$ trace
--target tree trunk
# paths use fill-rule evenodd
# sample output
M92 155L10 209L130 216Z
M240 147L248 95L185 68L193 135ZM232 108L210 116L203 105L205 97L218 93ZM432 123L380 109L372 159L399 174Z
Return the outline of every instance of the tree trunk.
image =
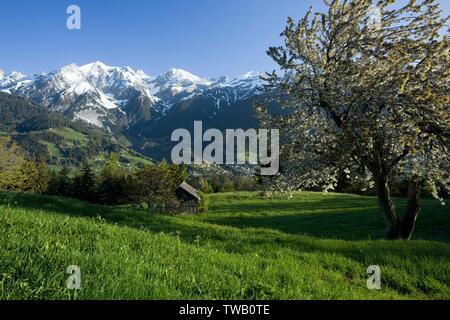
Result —
M419 204L420 194L420 182L412 180L409 182L408 197L408 201L406 210L402 225L401 238L409 241L414 230L416 220L420 212L421 208Z
M390 192L388 182L388 177L385 175L379 175L376 179L376 185L379 205L380 211L384 217L387 227L386 234L388 239L391 240L398 239L400 236L400 224L396 212L395 206L390 196Z

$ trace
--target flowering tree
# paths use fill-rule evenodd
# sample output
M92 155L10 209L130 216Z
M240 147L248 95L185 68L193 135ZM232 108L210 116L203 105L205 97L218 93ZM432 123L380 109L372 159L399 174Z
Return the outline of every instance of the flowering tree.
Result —
M388 239L410 239L420 208L419 202L421 188L426 185L433 190L433 195L438 198L438 188L450 183L450 44L446 27L447 18L443 17L438 4L433 0L412 0L402 7L394 0L382 0L376 3L371 0L325 0L328 9L327 13L315 13L311 11L296 24L290 17L282 35L285 39L284 46L269 49L268 54L277 62L282 72L268 74L268 86L281 92L278 98L286 112L276 116L270 114L264 104L255 106L261 122L266 127L272 126L280 129L281 157L281 174L271 181L273 187L279 189L300 189L321 185L326 191L336 186L338 175L344 173L348 178L376 188L380 210L385 218ZM390 195L390 184L396 180L408 181L409 187L408 203L404 218L400 219Z

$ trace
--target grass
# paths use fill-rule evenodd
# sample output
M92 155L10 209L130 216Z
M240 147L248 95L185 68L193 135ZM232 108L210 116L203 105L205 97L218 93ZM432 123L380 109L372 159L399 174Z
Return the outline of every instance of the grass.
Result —
M199 216L174 216L154 215L127 207L102 207L62 198L0 193L0 299L450 299L450 210L432 201L425 201L413 241L383 241L383 224L373 198L348 195L333 194L299 193L289 200L283 198L263 199L252 193L228 193L212 195L210 201L210 212ZM66 288L66 268L74 263L82 269L82 290L73 291ZM368 290L366 286L366 268L372 264L380 265L382 273L382 290ZM396 202L400 210L405 204L401 199Z
M88 136L82 133L76 131L70 128L57 128L55 129L48 129L52 132L58 135L63 138L67 141L71 142L75 141L79 142L82 146L85 146L87 142L88 138Z
M143 165L152 165L152 163L151 161L140 157L132 154L128 151L124 152L121 155L130 161L130 166L133 167L137 167Z
M64 143L62 145L58 145L53 143L44 141L39 141L46 146L51 156L58 158L63 158L61 150L73 148L76 144L83 148L87 146L88 140L88 136L82 133L76 131L70 128L54 128L47 130L50 132L59 136L64 139ZM137 155L133 155L129 150L122 150L120 153L121 156L125 158L129 161L129 165L134 168L146 164L150 165L152 162L146 159L142 158ZM93 165L95 170L98 170L103 164L107 157L107 155L103 153L99 153L95 158L96 159L91 159L90 163ZM62 165L54 165L53 168L54 170L58 171L62 169Z
M49 142L45 141L39 141L39 142L47 147L47 149L51 156L60 158L62 155L60 150L58 146L54 143Z
M128 160L128 164L124 164L125 166L133 168L137 168L144 165L152 165L151 161L144 158L139 157L132 154L127 150L126 150L119 153L120 156ZM107 154L101 153L102 154L98 154L95 158L91 159L89 163L91 164L94 170L95 171L99 171L102 167L106 160L107 160L108 156Z

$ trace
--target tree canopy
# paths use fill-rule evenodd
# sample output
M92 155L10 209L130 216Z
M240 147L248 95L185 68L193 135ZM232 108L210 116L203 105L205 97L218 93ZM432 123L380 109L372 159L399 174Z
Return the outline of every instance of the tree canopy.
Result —
M336 185L338 175L344 173L347 178L365 183L369 187L374 187L378 195L380 210L386 219L388 239L410 238L420 209L419 202L420 190L425 185L432 189L434 197L439 198L438 189L450 183L450 45L446 23L449 17L443 17L438 3L433 0L412 0L403 6L396 0L383 0L376 2L369 0L325 0L328 12L314 13L311 9L304 18L297 22L290 18L282 35L285 40L284 46L270 48L268 53L280 67L281 72L274 72L268 76L268 87L280 90L279 101L287 111L281 115L271 115L264 104L258 105L256 109L263 126L280 128L281 150L281 174L270 182L273 189L297 189L319 186L331 191ZM395 179L409 182L409 197L407 209L402 222L398 216L388 188Z

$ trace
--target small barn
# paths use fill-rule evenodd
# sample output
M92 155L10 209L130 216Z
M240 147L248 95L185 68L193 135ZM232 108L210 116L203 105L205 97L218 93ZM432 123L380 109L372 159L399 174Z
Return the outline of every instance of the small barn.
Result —
M180 205L178 209L178 213L186 213L195 214L199 213L197 206L201 199L198 191L193 187L187 183L183 181L175 190L176 198L180 201Z

